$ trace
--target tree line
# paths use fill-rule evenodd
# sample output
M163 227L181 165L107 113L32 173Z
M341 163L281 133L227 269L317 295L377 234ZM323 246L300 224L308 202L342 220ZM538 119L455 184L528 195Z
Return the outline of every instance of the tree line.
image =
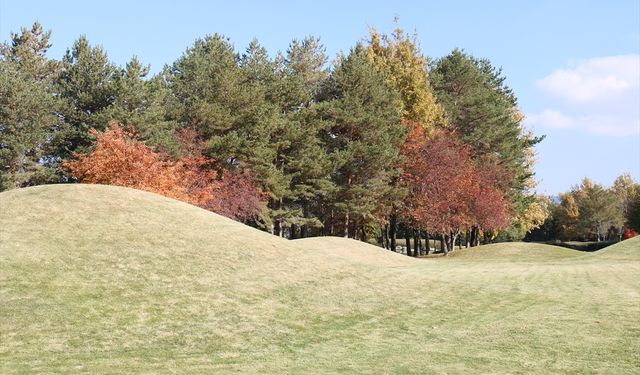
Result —
M546 197L549 215L542 225L527 235L526 240L539 241L561 240L568 241L617 241L637 236L640 231L640 184L634 182L630 174L623 174L615 179L611 187L607 188L585 177L580 184L573 186L569 191L565 192L554 198Z
M51 33L37 23L11 35L10 42L0 46L0 190L52 183L84 182L122 185L157 192L198 205L286 238L337 235L367 241L376 240L395 251L398 233L416 238L439 238L446 253L462 242L470 246L495 239L519 239L545 221L544 203L533 193L534 146L543 139L525 130L515 94L505 83L506 76L488 60L476 58L457 48L442 58L429 61L420 49L417 37L397 29L389 35L371 29L366 42L358 43L347 53L338 54L330 65L325 48L315 36L292 40L287 50L272 57L256 39L242 52L237 52L229 39L216 33L196 40L177 60L154 75L134 56L123 68L111 62L102 47L92 45L81 36L59 61L46 56ZM408 255L418 255L428 250L409 246Z

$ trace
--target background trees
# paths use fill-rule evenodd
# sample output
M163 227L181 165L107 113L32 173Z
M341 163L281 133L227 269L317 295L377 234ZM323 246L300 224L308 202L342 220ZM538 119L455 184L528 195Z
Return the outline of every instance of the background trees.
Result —
M105 51L81 36L59 61L47 57L50 35L38 24L11 36L11 43L0 46L0 190L37 184L76 181L130 186L178 198L288 238L337 234L363 240L380 239L385 247L395 250L397 229L420 244L420 238L439 237L446 252L453 250L455 244L473 246L483 241L518 239L538 227L537 236L588 239L618 238L629 227L638 229L639 186L628 175L619 177L610 190L587 180L555 201L534 194L534 145L542 140L524 129L517 101L502 72L485 59L479 59L457 49L430 64L420 49L418 39L397 28L389 36L371 29L367 43L356 45L346 56L340 55L330 67L324 46L315 36L292 41L286 51L272 56L256 39L240 54L226 37L216 34L196 40L180 58L154 75L135 56L122 68L111 62ZM419 255L431 249L409 249L408 254Z
M558 198L556 203L549 201L549 216L539 230L533 232L527 237L531 240L550 240L554 239L588 241L620 240L627 231L627 237L638 231L639 212L636 207L640 189L640 184L634 182L627 173L617 178L610 188L606 188L585 177L580 184L575 186L569 191L561 194Z

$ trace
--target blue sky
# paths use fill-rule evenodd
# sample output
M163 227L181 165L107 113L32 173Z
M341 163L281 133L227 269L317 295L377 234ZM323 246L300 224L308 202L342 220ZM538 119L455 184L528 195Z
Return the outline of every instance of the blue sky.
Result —
M311 35L320 37L332 57L340 51L346 51L365 36L369 26L388 33L393 27L393 20L397 15L401 28L418 33L423 51L427 56L437 58L459 47L479 57L489 58L496 66L501 66L527 117L526 123L537 135L546 134L547 138L538 148L537 175L540 193L553 194L567 190L585 176L608 186L622 172L630 172L636 181L640 178L640 0L600 1L344 1L132 1L18 1L0 0L0 40L8 40L10 33L39 20L44 27L53 31L50 57L61 58L68 47L83 33L91 43L102 45L113 61L122 65L135 54L155 72L176 60L196 38L217 32L230 37L239 52L255 37L273 53L285 50L292 39Z

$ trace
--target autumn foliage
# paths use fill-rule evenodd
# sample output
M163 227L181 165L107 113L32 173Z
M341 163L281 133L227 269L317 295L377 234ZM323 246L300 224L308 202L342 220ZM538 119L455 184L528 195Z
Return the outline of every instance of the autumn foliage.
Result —
M622 238L624 240L629 239L635 237L639 235L636 231L632 229L627 227L623 233Z
M422 228L444 234L460 231L473 226L488 230L496 230L509 226L509 205L495 179L496 172L474 160L470 147L459 140L454 132L438 131L431 139L420 126L414 126L403 148L405 159L403 185L408 188L409 192L405 201L405 219L417 228Z
M86 154L74 153L75 160L64 162L64 168L80 181L86 183L124 186L156 193L190 203L237 220L247 220L255 217L259 213L261 195L250 177L245 174L223 171L216 162L202 155L202 148L191 134L186 131L179 138L186 153L181 159L173 160L166 154L155 151L137 139L132 131L123 128L117 124L113 124L104 132L90 131L96 138L94 150Z

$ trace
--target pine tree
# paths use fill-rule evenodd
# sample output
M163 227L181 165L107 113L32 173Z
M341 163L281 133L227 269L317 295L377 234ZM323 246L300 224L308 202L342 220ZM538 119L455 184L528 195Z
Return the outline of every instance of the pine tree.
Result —
M174 155L178 154L178 144L176 140L176 132L178 128L178 123L170 119L169 110L170 104L169 100L171 92L165 79L166 75L165 70L153 77L148 77L150 67L142 65L135 55L126 65L114 78L114 82L116 94L112 105L105 109L101 117L106 118L110 122L115 122L132 126L140 138L150 145L168 152Z
M237 55L228 39L217 34L197 40L169 70L168 80L173 96L174 118L184 127L193 126L208 143L207 156L223 162L229 170L251 169L259 188L266 193L271 200L279 201L283 198L289 185L289 179L278 166L278 133L283 130L282 120L277 106L267 100L268 86L263 83L264 78L261 74L272 69L268 66L261 68L260 65L269 64L265 59L265 52L257 45L252 46L242 58ZM272 228L273 208L269 215L262 218L264 226Z
M321 115L331 125L322 136L335 166L333 177L338 189L333 206L341 215L342 221L341 225L344 236L354 236L362 224L373 221L382 221L391 205L388 199L391 190L390 181L398 175L399 149L406 136L406 130L401 121L401 113L397 105L399 98L398 94L386 85L384 78L369 61L365 48L359 44L345 57L341 58L332 74L323 96L331 99L322 104Z
M100 46L92 47L86 37L82 35L66 53L62 61L62 70L57 81L58 85L57 90L64 101L64 106L60 113L66 125L64 138L57 153L63 158L69 158L72 151L85 150L93 141L89 129L105 130L112 119L105 110L114 104L118 95L117 84L122 71L108 59L106 52Z
M278 71L277 91L281 93L278 102L286 123L285 137L289 139L289 145L281 151L285 159L284 170L291 178L288 198L282 203L289 214L287 219L292 237L296 237L299 229L299 237L305 237L323 226L319 218L322 214L319 203L335 190L330 177L333 166L319 135L327 125L319 118L317 100L320 88L327 78L328 70L325 65L327 61L324 47L318 38L308 37L301 40L293 40L289 47Z
M58 135L62 123L57 115L61 104L52 87L53 80L59 69L59 63L46 58L46 53L50 46L49 40L51 32L44 32L41 25L36 22L31 29L22 28L21 34L11 34L11 44L0 44L0 191L4 189L60 181L57 171L58 160L52 150L52 144Z

